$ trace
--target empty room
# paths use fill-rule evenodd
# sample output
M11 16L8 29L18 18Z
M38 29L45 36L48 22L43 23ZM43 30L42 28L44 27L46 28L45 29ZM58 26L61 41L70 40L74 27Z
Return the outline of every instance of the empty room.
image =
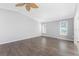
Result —
M79 4L77 3L0 3L0 56L78 56L79 54L79 45L78 47L79 41Z

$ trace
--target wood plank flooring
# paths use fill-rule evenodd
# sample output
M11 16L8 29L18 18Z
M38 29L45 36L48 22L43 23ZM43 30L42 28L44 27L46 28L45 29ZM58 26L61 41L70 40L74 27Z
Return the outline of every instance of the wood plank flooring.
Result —
M15 42L5 44L1 45L0 46L0 56L77 56L78 55L77 51L78 52L75 46L74 47L74 43L70 41L60 40L55 38L43 37L37 37L35 38L27 39Z

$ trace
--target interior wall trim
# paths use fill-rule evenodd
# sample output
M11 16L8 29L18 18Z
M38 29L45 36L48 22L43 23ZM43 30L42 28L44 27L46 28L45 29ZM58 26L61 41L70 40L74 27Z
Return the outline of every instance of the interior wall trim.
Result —
M0 45L8 43L15 42L17 41L29 39L41 36L41 34L34 34L36 35L31 35L27 37L27 36L23 38L12 41L4 42L0 43Z
M51 37L49 38L54 38L62 40L73 41L75 40L69 39L58 37L53 37L52 35L52 37L48 35L44 34L46 35L42 35L42 36Z

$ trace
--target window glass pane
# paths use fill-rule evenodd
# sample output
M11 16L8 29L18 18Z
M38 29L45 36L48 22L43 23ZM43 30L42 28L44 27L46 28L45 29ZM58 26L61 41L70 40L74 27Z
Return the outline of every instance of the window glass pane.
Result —
M60 24L60 35L67 35L68 29L68 22L66 21L61 21Z

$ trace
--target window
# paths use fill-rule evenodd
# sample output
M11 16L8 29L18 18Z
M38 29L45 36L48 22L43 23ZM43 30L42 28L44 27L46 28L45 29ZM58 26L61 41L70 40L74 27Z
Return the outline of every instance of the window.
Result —
M67 35L68 33L68 21L61 21L60 24L60 35Z
M41 25L42 28L41 29L43 34L46 33L46 24L44 23L42 24Z

